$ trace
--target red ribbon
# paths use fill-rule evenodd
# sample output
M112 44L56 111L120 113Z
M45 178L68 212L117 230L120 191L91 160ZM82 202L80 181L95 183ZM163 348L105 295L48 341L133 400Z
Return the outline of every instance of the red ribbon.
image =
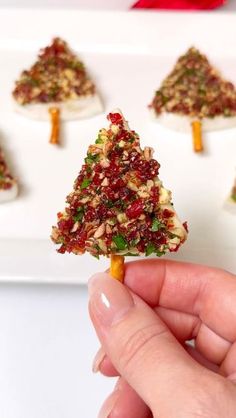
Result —
M222 6L226 3L226 0L138 0L131 8L142 8L155 9L190 10L207 10L216 8Z

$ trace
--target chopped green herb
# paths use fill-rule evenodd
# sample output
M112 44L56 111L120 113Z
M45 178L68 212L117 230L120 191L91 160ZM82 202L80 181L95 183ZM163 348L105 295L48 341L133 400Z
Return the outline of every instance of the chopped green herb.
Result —
M99 134L95 142L95 144L102 144L104 142L101 138L100 134Z
M113 207L114 206L114 202L111 200L109 199L105 201L105 206L109 208Z
M145 255L146 253L146 256L152 255L151 254L156 252L156 248L154 244L151 243L147 245Z
M137 238L130 241L130 247L135 247L138 243L140 240L140 238Z
M84 70L84 66L82 62L76 61L69 61L67 64L68 67L75 70L77 69Z
M184 73L183 75L186 76L184 75L188 76L197 75L197 70L194 68L187 68Z
M146 248L146 256L148 256L154 253L155 254L159 257L165 254L165 251L159 251L154 244L150 243L149 243Z
M29 84L33 87L38 87L40 85L40 81L29 76L24 79L24 81L28 84Z
M55 85L51 87L49 92L48 94L50 98L52 98L56 96L60 89L58 85L55 84Z
M119 234L119 235L114 236L112 239L115 244L117 248L117 249L121 250L125 250L126 249L128 245L127 242L123 236L124 235Z
M130 256L135 257L140 255L136 253L134 253L129 252L124 255L126 256Z
M160 257L165 254L165 251L158 251L158 250L154 253L159 257Z
M152 222L151 230L152 232L156 232L160 229L166 226L156 218L154 218Z
M82 207L78 207L77 209L77 213L73 218L73 219L76 223L76 221L81 221L84 215L84 208Z
M95 162L97 162L99 158L99 154L94 154L88 153L86 158L85 159L85 163L90 165L94 163Z
M91 183L91 179L85 178L82 182L80 188L83 189L87 188L90 184Z

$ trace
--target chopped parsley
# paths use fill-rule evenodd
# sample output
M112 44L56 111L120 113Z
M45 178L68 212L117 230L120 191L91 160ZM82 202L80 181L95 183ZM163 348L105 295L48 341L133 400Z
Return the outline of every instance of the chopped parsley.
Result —
M119 235L114 236L112 239L116 246L118 250L124 250L126 249L128 245L127 242L123 236L124 235L119 234Z
M87 188L90 184L92 180L87 178L85 178L82 182L80 188L83 189Z
M95 141L95 144L102 144L104 142L101 137L100 135L100 133Z
M152 222L151 230L152 232L156 232L160 230L162 228L166 226L156 218L154 218Z
M76 221L81 221L84 215L84 208L82 207L78 207L77 209L77 213L73 218L73 219L76 223Z
M89 165L91 165L99 160L99 154L94 154L88 153L86 158L85 159L85 163Z
M154 244L150 243L149 243L146 248L146 250L145 255L148 256L154 253L155 254L159 257L165 254L165 251L159 251Z

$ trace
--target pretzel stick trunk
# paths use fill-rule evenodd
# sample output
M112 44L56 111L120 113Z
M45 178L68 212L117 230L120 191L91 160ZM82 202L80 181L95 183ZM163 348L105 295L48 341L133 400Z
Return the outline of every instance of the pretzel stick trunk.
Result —
M193 143L194 151L197 152L201 152L203 151L202 134L202 124L200 120L196 120L192 122L192 129Z
M51 133L49 142L52 144L59 144L59 136L60 130L59 132L60 124L60 109L56 107L51 107L50 109L49 107L49 112L51 120Z
M121 282L125 281L124 280L124 257L125 256L112 254L110 260L111 260L110 265L110 273L113 278Z

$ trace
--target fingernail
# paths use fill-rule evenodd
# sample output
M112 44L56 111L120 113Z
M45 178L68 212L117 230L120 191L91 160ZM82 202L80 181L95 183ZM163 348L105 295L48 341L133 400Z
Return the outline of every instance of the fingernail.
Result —
M92 368L93 373L98 373L96 372L100 371L100 367L106 355L106 354L101 346L96 355L95 356L93 363Z
M119 396L119 390L115 390L107 399L103 405L99 413L98 418L109 418L111 413L114 408Z
M92 277L89 282L90 307L95 318L101 325L105 327L109 327L123 318L126 314L134 305L133 298L123 284L111 278L108 274L101 273Z

